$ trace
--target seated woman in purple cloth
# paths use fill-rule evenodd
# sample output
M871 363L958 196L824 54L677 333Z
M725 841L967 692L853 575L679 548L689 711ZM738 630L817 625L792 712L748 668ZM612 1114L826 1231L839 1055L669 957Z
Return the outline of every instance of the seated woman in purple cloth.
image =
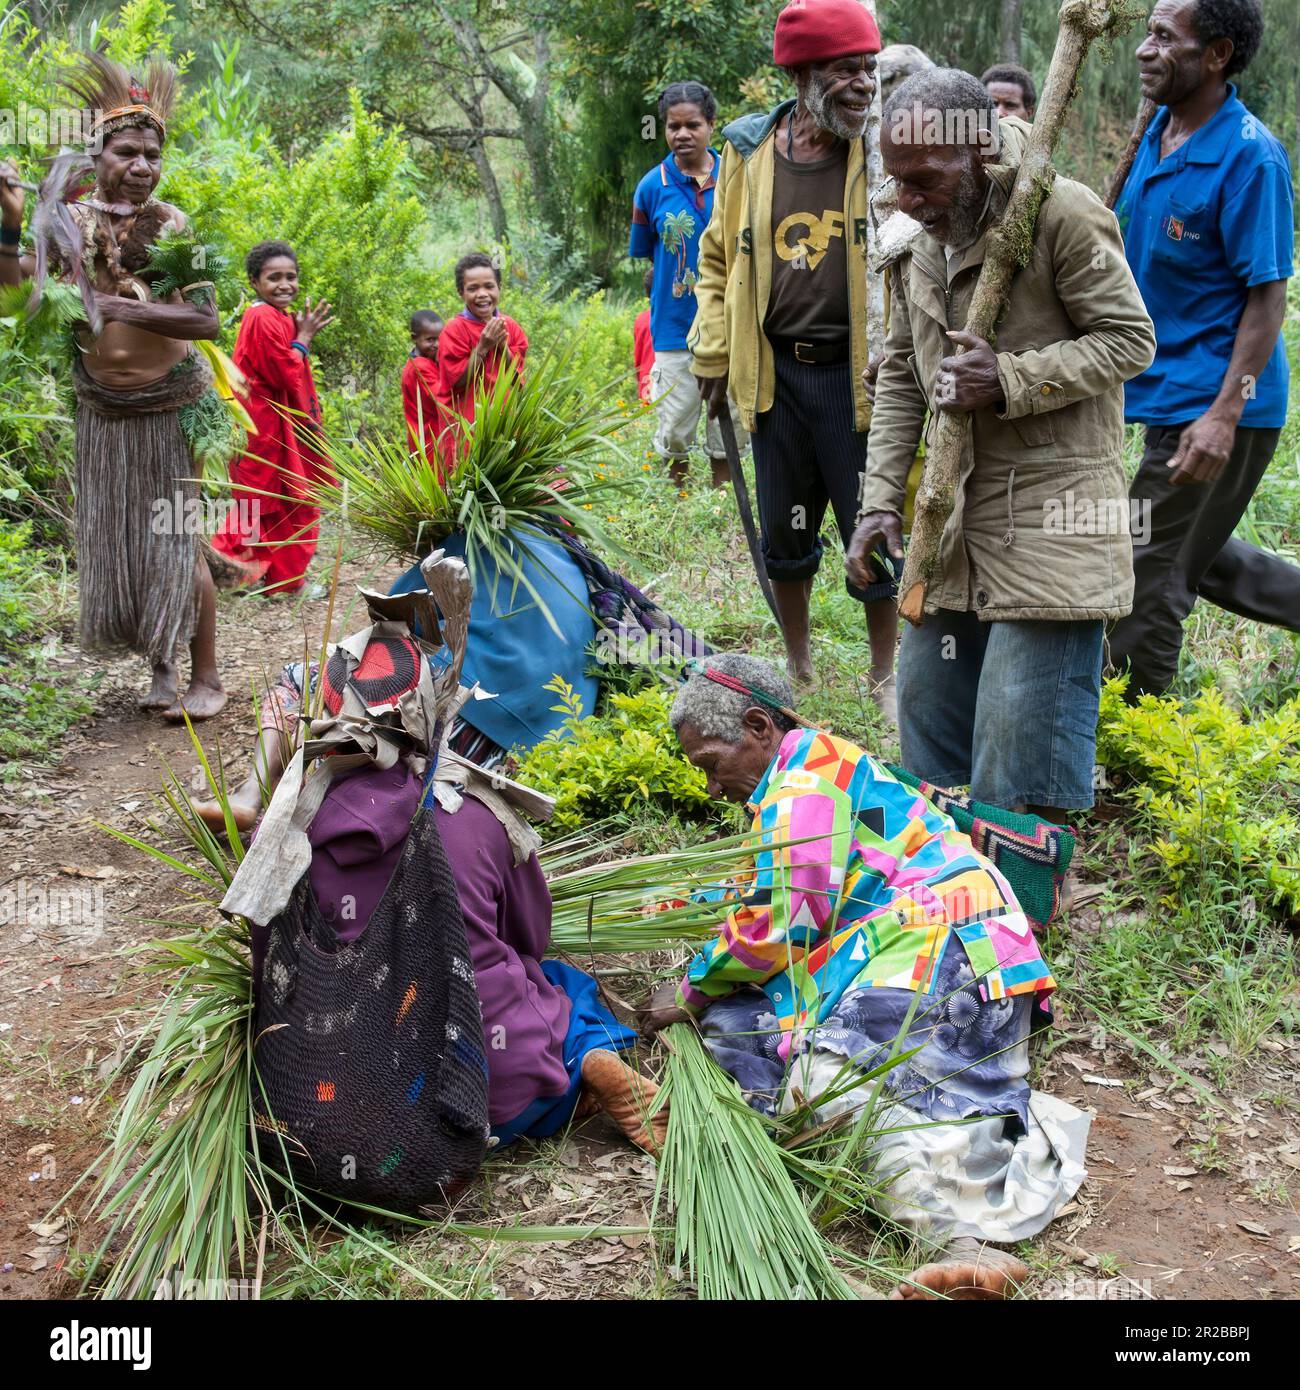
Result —
M666 1109L646 1120L657 1089L617 1055L637 1039L601 1005L593 978L561 962L542 960L551 939L551 897L536 853L520 854L498 813L477 796L472 782L438 798L434 814L460 900L482 1013L488 1070L489 1118L495 1143L553 1135L576 1115L603 1109L633 1143L654 1153L668 1122ZM334 783L312 822L310 880L324 919L334 924L341 943L359 936L394 870L423 791L421 780L401 761L387 772L368 768Z
M417 807L428 797L454 879L464 921L482 1015L488 1070L489 1119L495 1144L553 1135L577 1115L605 1111L632 1142L655 1153L666 1129L667 1110L647 1119L658 1088L619 1057L637 1038L600 1004L594 979L560 961L543 961L551 937L551 897L527 827L474 765L458 763L454 783L445 773L427 787L403 758L385 770L370 765L336 777L310 824L310 884L324 920L334 926L340 945L360 937L396 869ZM270 729L291 730L300 706L284 685L262 709L263 749ZM254 980L260 980L268 929L253 926ZM416 662L420 658L416 643L403 639ZM273 781L283 772L283 761L274 759Z

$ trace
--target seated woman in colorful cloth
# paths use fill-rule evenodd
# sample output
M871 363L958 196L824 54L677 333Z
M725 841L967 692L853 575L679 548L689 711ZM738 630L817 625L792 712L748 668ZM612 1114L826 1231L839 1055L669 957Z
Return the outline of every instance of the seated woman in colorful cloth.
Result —
M692 960L682 980L658 992L646 1016L650 1030L695 1017L712 1053L756 1108L768 1114L829 1094L817 1113L823 1122L869 1104L877 1082L852 1077L919 1048L888 1072L871 1125L876 1172L891 1179L883 1214L914 1232L936 1255L897 1290L895 1297L1006 1297L1028 1274L1022 1262L983 1244L1019 1242L1043 1230L1086 1177L1082 1162L1090 1117L1029 1087L1029 1034L1050 1021L1049 997L1056 986L1005 878L946 817L854 744L800 724L789 682L764 660L720 654L694 663L670 715L686 757L707 774L711 794L754 807L755 868L735 889L718 937Z

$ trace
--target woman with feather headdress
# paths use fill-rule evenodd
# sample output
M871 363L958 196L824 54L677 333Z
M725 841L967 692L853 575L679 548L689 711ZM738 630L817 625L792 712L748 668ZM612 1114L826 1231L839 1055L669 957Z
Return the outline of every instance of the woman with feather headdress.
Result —
M153 298L146 283L158 243L183 235L188 224L181 210L154 197L177 79L170 64L154 61L143 82L100 52L89 52L65 83L88 113L86 155L60 155L44 183L32 221L33 255L18 251L24 199L12 165L0 165L0 284L34 278L36 303L47 266L80 289L87 322L79 327L75 364L77 549L83 647L127 647L147 657L153 682L141 705L174 720L208 718L220 711L227 699L216 667L214 586L192 529L184 522L199 497L192 422L212 395L213 369L194 343L215 337L219 322L211 284L195 269L193 281ZM183 696L179 689L178 656L189 644L192 679Z

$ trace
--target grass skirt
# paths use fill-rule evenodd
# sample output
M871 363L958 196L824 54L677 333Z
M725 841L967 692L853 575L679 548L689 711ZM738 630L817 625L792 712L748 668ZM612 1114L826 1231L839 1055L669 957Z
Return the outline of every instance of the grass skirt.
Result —
M173 661L193 636L197 621L193 571L200 537L185 525L200 488L179 412L211 388L211 370L200 355L193 354L158 381L132 390L113 389L91 379L80 362L75 363L77 556L80 596L80 641L85 650L126 647L145 656L152 666Z

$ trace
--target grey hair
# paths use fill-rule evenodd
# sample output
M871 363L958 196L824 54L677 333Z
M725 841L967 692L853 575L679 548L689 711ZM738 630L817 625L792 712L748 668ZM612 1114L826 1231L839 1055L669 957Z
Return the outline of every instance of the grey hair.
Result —
M924 52L914 45L900 43L889 45L882 49L877 58L877 75L883 100L887 101L895 88L908 77L916 73L933 69L936 65Z
M893 138L908 143L936 143L957 147L969 145L996 151L1000 144L996 107L983 83L974 75L959 69L934 67L913 74L900 83L885 103L882 113L882 127ZM930 112L941 113L942 138L937 140L926 133L931 121Z
M779 726L794 727L792 721L764 704L721 685L697 671L690 673L676 695L669 718L675 732L688 722L703 739L718 739L733 745L741 740L743 715L751 708L762 708ZM770 663L757 657L735 653L713 655L702 659L703 664L773 698L780 705L793 708L794 696L790 682Z

